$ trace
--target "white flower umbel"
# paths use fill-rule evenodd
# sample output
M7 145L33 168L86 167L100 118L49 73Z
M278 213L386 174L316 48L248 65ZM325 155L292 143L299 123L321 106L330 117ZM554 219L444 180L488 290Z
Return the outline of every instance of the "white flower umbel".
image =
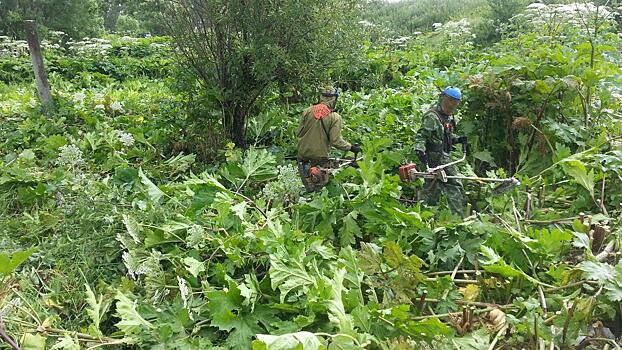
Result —
M74 94L73 97L74 102L81 103L79 104L83 103L85 98L86 98L86 94L82 92L78 92Z
M64 166L70 167L74 168L82 164L84 161L82 157L83 155L81 150L77 146L73 145L66 145L59 148L60 153L59 154L57 161L59 165Z
M123 113L125 112L123 108L122 103L118 101L114 101L110 106L111 110L115 113Z
M105 99L105 95L103 93L99 92L98 92L93 95L93 100L99 102L104 100Z
M283 202L287 200L291 202L296 202L298 199L300 191L300 180L298 170L295 166L291 165L278 166L278 172L277 179L269 183L263 188L262 192L266 199L276 203L277 202Z
M132 134L119 130L117 133L120 142L126 147L131 147L135 142L135 140Z

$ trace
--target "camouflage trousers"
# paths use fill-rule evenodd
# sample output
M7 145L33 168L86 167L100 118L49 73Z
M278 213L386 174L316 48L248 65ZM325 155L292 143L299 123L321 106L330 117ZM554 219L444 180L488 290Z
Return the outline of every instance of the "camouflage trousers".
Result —
M421 192L422 197L429 205L438 205L445 201L449 209L454 213L460 216L464 217L464 192L462 184L460 180L450 179L446 182L444 182L439 179L426 179L423 189ZM457 174L453 167L445 168L446 175L452 176Z

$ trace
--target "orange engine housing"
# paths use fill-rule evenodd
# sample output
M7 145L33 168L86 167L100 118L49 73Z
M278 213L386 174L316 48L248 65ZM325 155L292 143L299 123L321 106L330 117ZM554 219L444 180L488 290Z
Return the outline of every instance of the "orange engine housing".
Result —
M411 163L404 165L399 168L399 176L401 181L406 182L410 182L411 180L409 175L409 171L412 169L416 170L416 164L412 163Z

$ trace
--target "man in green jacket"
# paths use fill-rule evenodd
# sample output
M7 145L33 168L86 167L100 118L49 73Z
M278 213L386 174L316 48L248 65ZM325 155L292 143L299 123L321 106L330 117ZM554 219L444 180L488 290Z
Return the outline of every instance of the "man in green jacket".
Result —
M451 162L450 152L455 144L466 143L466 136L458 137L454 136L455 121L452 115L458 107L462 96L460 90L454 87L448 87L441 94L437 104L425 113L422 119L421 126L415 138L415 150L424 169L436 167ZM423 193L428 204L437 205L441 197L445 198L451 211L461 216L464 216L464 197L462 184L459 180L451 179L444 183L439 179L426 180ZM447 175L457 175L455 168L451 166L443 169Z
M308 191L318 191L328 183L329 175L327 170L329 166L328 157L331 146L344 151L361 152L359 144L352 144L343 139L341 134L342 124L342 117L334 110L339 94L338 90L332 87L321 90L319 103L308 108L303 112L296 133L298 140L298 148L297 157L300 175L303 183Z

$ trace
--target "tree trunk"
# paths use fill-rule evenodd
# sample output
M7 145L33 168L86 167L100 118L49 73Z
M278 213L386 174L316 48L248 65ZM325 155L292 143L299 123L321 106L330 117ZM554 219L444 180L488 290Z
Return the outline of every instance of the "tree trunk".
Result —
M227 108L228 104L223 104L223 119L225 130L228 136L234 143L237 147L247 149L247 145L245 140L246 124L247 114L244 108L240 107L241 106L228 107Z
M46 112L53 110L53 101L51 93L43 60L43 58L37 33L37 28L34 20L28 20L24 22L26 30L28 44L33 67L38 94L40 101Z
M106 29L110 32L115 32L116 28L117 21L120 15L123 8L122 4L115 1L111 3L111 4L106 13L104 17L104 25Z

